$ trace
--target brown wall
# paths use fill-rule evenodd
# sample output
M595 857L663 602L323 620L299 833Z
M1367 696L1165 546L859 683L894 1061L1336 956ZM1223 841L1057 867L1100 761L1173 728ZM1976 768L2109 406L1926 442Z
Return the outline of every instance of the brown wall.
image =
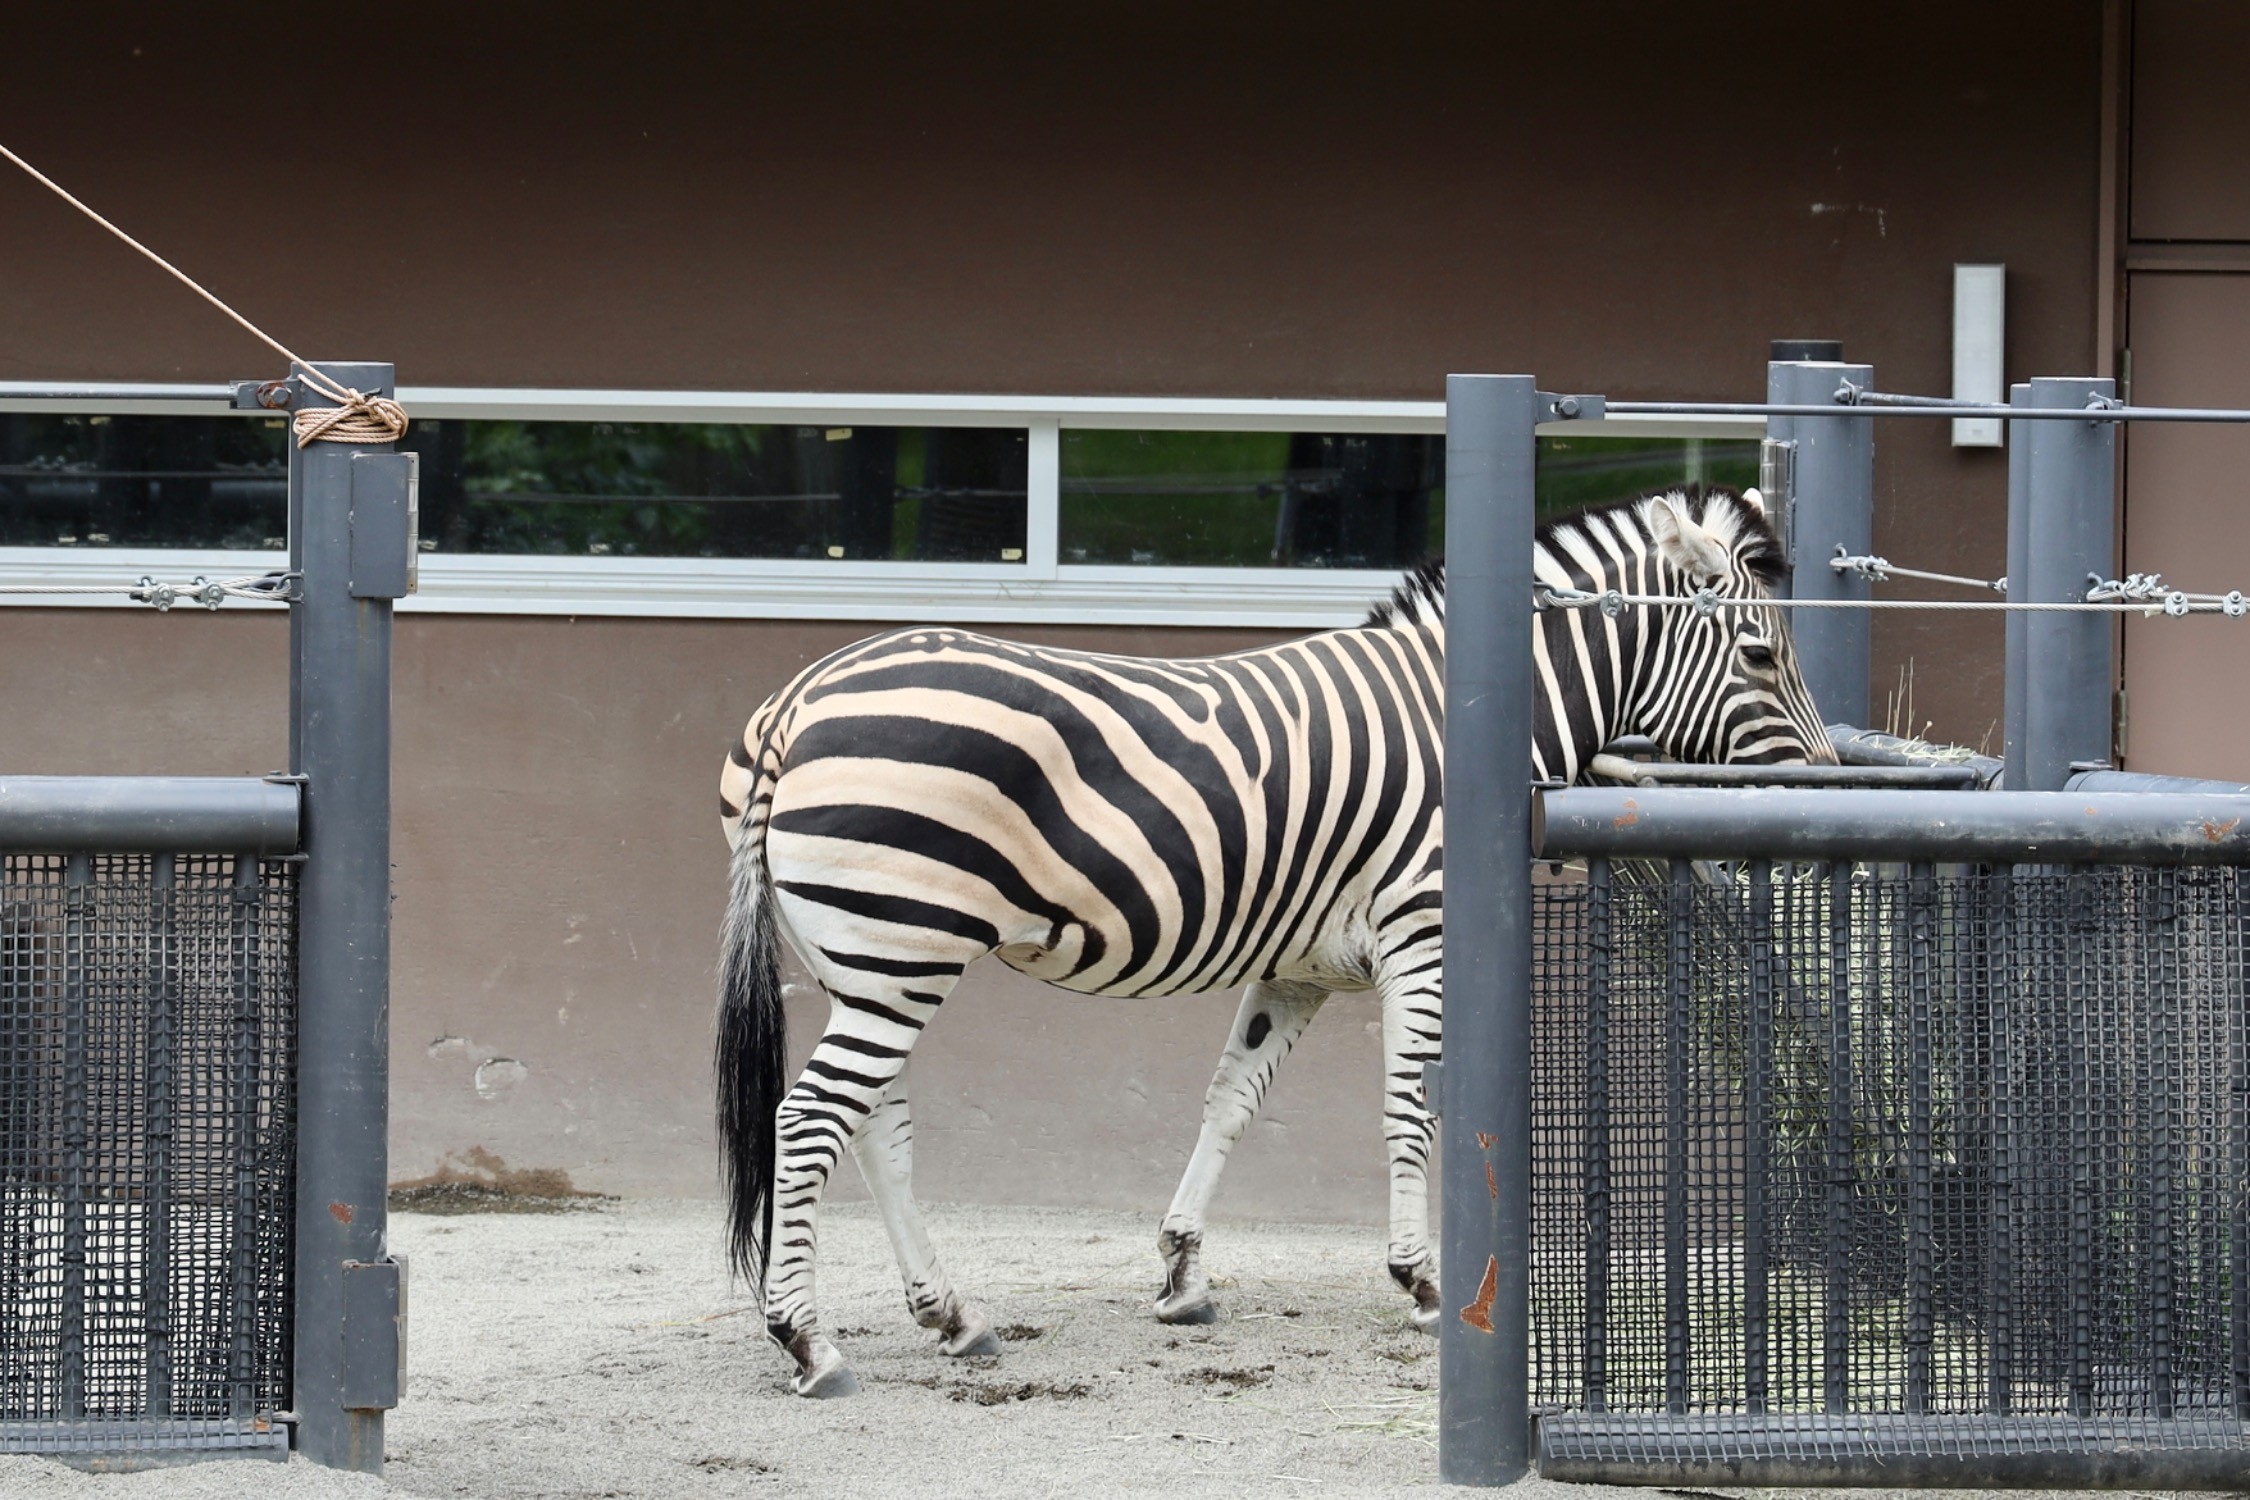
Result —
M407 384L1436 397L1449 369L1532 369L1557 388L1718 397L1758 396L1769 338L1838 336L1893 389L1944 391L1950 376L1950 265L1992 259L2010 265L2010 374L2087 372L2093 360L2101 13L2095 0L1843 8L1764 4L1045 6L1002 0L943 8L638 5L614 24L555 25L547 8L403 3L380 26L322 35L248 11L88 5L12 18L0 71L12 143L309 353L393 358ZM13 173L0 174L0 263L25 294L0 301L0 376L232 377L272 366L256 345ZM1917 424L1882 444L1877 546L1898 561L1992 577L2002 570L2003 456L1950 450L1941 426ZM1878 683L1913 663L1917 717L1975 743L1999 715L1999 626L1988 620L1883 617L1876 625Z
M2011 374L2084 372L2093 358L2100 10L2094 2L1813 6L1044 6L984 0L925 19L893 7L634 7L615 22L555 25L550 7L393 5L380 26L311 26L238 10L87 5L12 17L0 68L8 140L310 354L391 357L408 384L1436 397L1448 369L1533 369L1556 388L1753 398L1771 336L1838 336L1894 389L1945 390L1953 261L2009 263ZM477 1148L612 1189L701 1192L710 1184L703 1059L721 854L710 806L719 749L767 686L858 627L417 617L399 627L398 1168ZM963 992L919 1064L931 1194L1153 1205L1170 1189L1229 1004L1084 1002L996 976ZM0 611L0 769L266 770L281 760L279 627L269 620ZM258 347L22 181L0 172L0 377L209 378L270 371ZM1224 1203L1237 1211L1379 1213L1376 1055L1365 1001L1344 1001L1310 1034ZM1876 546L1899 562L1989 576L2002 570L2003 455L1949 450L1937 425L1884 429ZM1878 681L1914 662L1918 718L1974 744L1999 715L1999 625L1944 616L1877 622ZM1044 635L1184 651L1212 637L1103 631ZM478 1062L516 1058L524 1077L477 1094Z

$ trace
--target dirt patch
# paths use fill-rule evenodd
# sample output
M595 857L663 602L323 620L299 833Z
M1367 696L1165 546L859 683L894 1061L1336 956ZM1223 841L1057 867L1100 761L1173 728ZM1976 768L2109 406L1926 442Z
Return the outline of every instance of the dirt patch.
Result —
M775 1466L764 1461L752 1457L728 1455L711 1455L692 1461L690 1466L707 1473L734 1472L765 1474L776 1472Z
M1092 1383L1084 1381L1061 1383L1034 1380L1018 1383L990 1382L956 1385L948 1393L950 1400L985 1406L996 1406L1045 1398L1058 1401L1083 1399L1093 1394Z
M1004 1325L996 1330L997 1335L1003 1342L1027 1342L1036 1340L1044 1336L1049 1330L1045 1327L1021 1323Z
M1272 1379L1275 1366L1268 1364L1257 1368L1233 1368L1201 1367L1175 1375L1174 1379L1183 1383L1222 1387L1240 1390L1266 1384Z
M586 1210L614 1203L615 1197L576 1189L567 1172L552 1168L512 1168L495 1153L479 1146L459 1156L449 1155L435 1173L391 1185L387 1199L391 1210L439 1215L487 1213L547 1214Z

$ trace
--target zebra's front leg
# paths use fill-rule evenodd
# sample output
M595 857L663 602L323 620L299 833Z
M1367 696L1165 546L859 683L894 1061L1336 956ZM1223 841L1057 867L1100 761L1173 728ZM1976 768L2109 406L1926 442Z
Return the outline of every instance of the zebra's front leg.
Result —
M906 1077L903 1073L854 1139L851 1147L890 1237L903 1280L908 1310L920 1326L939 1330L941 1353L955 1357L1000 1354L999 1342L982 1310L957 1296L929 1240L911 1189L913 1132Z
M1160 1230L1159 1251L1165 1263L1166 1279L1154 1308L1158 1319L1168 1323L1208 1323L1217 1317L1200 1257L1207 1211L1229 1152L1256 1116L1277 1068L1327 997L1327 990L1305 984L1262 980L1247 987L1234 1026L1207 1093L1202 1126L1194 1152Z
M1410 960L1379 967L1378 989L1382 1000L1385 1079L1384 1131L1389 1162L1390 1230L1387 1258L1389 1274L1414 1300L1413 1325L1426 1332L1435 1332L1441 1309L1436 1261L1430 1245L1427 1176L1436 1125L1423 1096L1423 1066L1440 1057L1442 1039L1441 976L1434 957L1425 957L1420 964Z

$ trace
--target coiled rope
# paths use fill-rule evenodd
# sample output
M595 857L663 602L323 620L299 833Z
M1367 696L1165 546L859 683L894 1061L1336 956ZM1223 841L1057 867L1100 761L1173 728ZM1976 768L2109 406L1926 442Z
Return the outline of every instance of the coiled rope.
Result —
M293 432L299 449L318 441L352 444L371 444L395 441L406 433L409 421L404 408L393 398L362 393L331 379L165 259L55 182L2 143L0 154L96 223L159 267L280 355L302 374L305 384L337 404L326 408L300 407L293 415Z

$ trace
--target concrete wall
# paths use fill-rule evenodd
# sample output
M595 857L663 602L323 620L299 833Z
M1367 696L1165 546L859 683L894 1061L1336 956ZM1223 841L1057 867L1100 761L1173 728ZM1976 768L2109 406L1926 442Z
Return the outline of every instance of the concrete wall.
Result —
M1838 336L1894 389L1945 389L1953 261L2010 264L2010 374L2082 372L2093 360L2100 6L1905 2L1871 11L1791 5L1029 6L724 8L655 3L575 26L525 6L406 3L373 28L311 29L265 13L94 5L13 18L0 69L13 144L313 356L391 357L408 384L1436 397L1448 369L1533 369L1558 389L1754 398L1771 336ZM398 628L397 1174L413 1177L475 1153L611 1191L704 1192L711 1184L705 1053L722 861L712 794L721 750L765 690L862 627L418 617ZM1232 1001L1089 1002L994 972L966 984L916 1062L925 1190L937 1197L1159 1206L1184 1158ZM0 610L0 767L12 771L261 771L282 763L283 632L275 619ZM0 299L0 377L207 378L272 372L259 348L23 181L0 172L0 262L18 293ZM1228 1211L1379 1216L1378 1058L1368 1002L1343 999L1311 1030L1221 1201ZM1900 562L1989 576L2002 570L2003 456L1950 450L1936 424L1884 431L1876 547ZM1878 679L1913 665L1918 720L1976 744L2000 713L1997 621L1880 617ZM1247 638L1109 630L1038 633L1118 649L1201 652Z

